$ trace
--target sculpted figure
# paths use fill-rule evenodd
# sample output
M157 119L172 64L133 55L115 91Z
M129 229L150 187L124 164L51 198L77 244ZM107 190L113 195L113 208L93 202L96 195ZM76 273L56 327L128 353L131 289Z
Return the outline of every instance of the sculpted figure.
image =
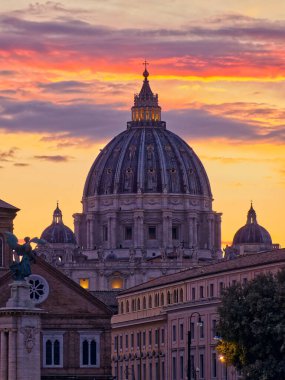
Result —
M17 281L21 281L31 274L31 262L36 263L36 252L31 248L31 243L41 244L45 244L44 240L36 238L31 239L28 237L24 237L25 244L18 244L18 240L16 236L10 232L6 232L7 242L10 248L15 252L19 259L21 256L21 261L14 258L14 260L10 266L11 271L13 276L13 279Z

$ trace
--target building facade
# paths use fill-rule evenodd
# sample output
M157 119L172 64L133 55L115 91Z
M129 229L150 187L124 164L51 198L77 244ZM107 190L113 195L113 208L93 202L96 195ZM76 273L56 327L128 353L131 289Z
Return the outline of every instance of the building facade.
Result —
M217 342L216 326L218 320L217 307L220 302L221 293L224 288L237 282L244 283L251 280L260 273L275 273L285 266L285 249L280 249L256 254L240 256L232 260L222 260L214 264L194 268L175 274L156 279L122 292L118 296L119 310L118 314L112 317L112 360L113 374L117 380L127 379L132 380L186 380L188 368L191 368L191 379L210 380L235 380L239 378L235 370L221 362L215 349Z

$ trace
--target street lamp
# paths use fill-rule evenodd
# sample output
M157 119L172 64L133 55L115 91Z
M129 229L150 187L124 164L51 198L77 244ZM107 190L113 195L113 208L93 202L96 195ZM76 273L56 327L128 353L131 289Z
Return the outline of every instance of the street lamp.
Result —
M195 311L190 316L190 328L188 332L188 362L187 375L187 379L190 380L191 380L191 372L192 368L191 361L191 338L192 340L191 322L192 318L195 314L198 315L198 321L197 325L200 326L201 326L203 322L202 322L200 313ZM194 364L193 362L193 366L194 368Z
M225 357L224 355L220 355L219 358L220 362L224 364L225 366L225 380L229 379L228 378L227 374L228 374L227 366L227 362Z

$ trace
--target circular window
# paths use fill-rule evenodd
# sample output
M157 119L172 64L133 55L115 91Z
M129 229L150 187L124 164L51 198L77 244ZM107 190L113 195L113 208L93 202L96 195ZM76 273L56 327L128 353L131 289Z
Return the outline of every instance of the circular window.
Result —
M38 275L33 275L33 274L29 276L30 292L30 297L32 301L36 304L39 304L46 300L49 294L49 286L47 282L42 276Z

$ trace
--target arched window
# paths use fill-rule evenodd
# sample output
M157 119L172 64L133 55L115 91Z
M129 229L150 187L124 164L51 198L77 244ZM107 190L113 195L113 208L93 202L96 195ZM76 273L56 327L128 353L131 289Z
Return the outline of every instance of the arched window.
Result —
M144 295L143 300L143 309L146 309L146 298Z
M51 332L52 333L43 335L43 367L62 367L63 365L63 334L55 334Z
M80 346L81 344L80 353L80 366L83 367L99 367L99 344L100 338L99 334L97 335L89 334L87 333L86 335L80 336Z
M132 313L134 311L136 311L136 301L134 298L132 301L132 311L131 309Z
M167 304L171 304L171 294L169 290L167 293Z
M3 267L4 265L4 241L2 236L0 234L0 267Z
M173 298L173 302L176 303L178 302L178 290L176 289L175 288Z
M183 290L181 287L180 291L180 295L179 299L180 297L179 301L182 302L184 301L183 296Z
M161 306L164 306L164 293L161 293L161 303L160 301Z
M137 301L137 309L139 312L140 308L140 298L138 298Z
M159 305L159 294L155 294L155 307L158 307Z
M129 310L129 302L127 299L126 304L126 311L128 314Z
M120 311L122 315L124 312L124 304L125 303L121 302L121 310Z
M150 294L148 302L148 307L151 308L152 308L152 298Z

